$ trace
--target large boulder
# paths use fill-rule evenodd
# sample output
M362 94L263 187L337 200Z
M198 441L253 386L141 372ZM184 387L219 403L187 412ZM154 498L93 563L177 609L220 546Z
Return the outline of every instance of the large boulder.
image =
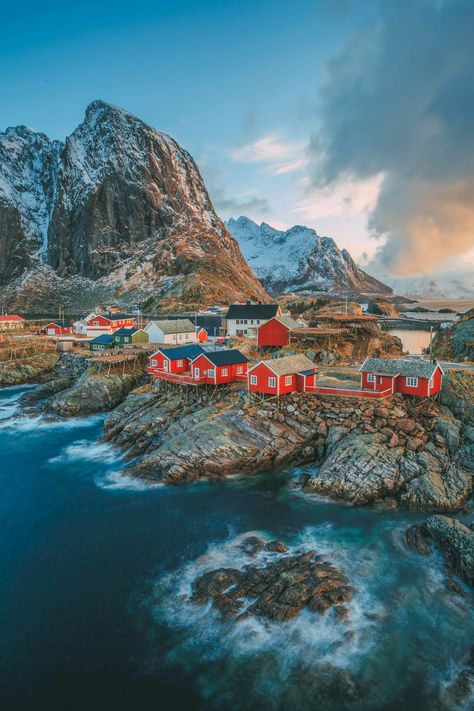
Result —
M286 546L276 540L268 544L251 536L250 552L242 545L243 550L253 557L263 551L272 554L242 568L220 568L207 571L197 578L193 585L192 600L199 604L212 603L224 619L240 619L253 616L275 621L284 622L296 616L304 609L321 614L335 606L338 618L347 616L346 604L351 598L354 592L344 575L314 551L291 554L287 554Z
M92 368L83 374L72 386L65 389L45 401L44 411L65 417L85 415L111 410L128 394L134 385L136 380L133 376L113 374L105 375L95 373Z
M458 574L470 585L474 585L474 523L469 526L456 519L441 515L432 515L422 523L408 529L406 536L407 543L415 546L418 551L425 554L429 553L429 543L433 543L440 551L451 569Z

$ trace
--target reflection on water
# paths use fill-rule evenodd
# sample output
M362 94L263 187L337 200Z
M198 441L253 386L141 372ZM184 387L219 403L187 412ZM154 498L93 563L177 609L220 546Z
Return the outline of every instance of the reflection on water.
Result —
M388 331L388 333L398 337L402 342L404 350L411 354L421 354L423 350L429 346L430 342L430 332L425 330L414 330L394 329Z

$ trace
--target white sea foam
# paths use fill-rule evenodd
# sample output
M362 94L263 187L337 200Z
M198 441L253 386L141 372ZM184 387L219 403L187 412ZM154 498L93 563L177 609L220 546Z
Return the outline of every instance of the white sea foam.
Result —
M69 429L94 426L103 420L103 415L99 415L77 418L52 418L51 416L37 415L31 417L23 413L19 414L19 407L8 417L4 419L0 419L0 429L11 430L20 433L36 432L39 428L42 430L60 428Z
M97 487L107 490L120 491L146 491L159 488L165 486L159 482L155 483L149 482L139 478L126 475L121 469L106 472L95 477L94 481Z
M98 442L93 442L84 439L76 441L69 445L57 456L50 459L49 463L63 463L77 461L89 461L96 462L113 463L120 460L120 453L114 448L110 444Z
M257 671L256 688L259 693L273 692L285 685L285 681L301 673L302 668L322 669L326 667L355 670L376 638L375 616L384 612L383 606L374 599L369 587L371 560L363 561L364 577L360 573L360 559L356 562L350 550L343 550L335 539L330 525L316 528L307 528L292 543L288 555L313 549L324 555L348 575L349 582L355 586L356 593L348 605L349 615L347 620L338 621L332 612L322 615L305 610L288 622L269 622L254 617L237 622L223 622L211 605L198 606L190 601L193 581L208 570L224 567L242 568L255 560L262 563L274 559L276 554L262 551L256 559L250 559L239 546L243 538L253 534L268 540L269 535L258 531L253 531L210 546L205 554L176 571L160 578L155 584L151 600L154 617L158 624L164 624L176 631L176 646L170 653L170 657L190 666L195 659L213 661L219 664L220 673L225 676L221 683L233 685L247 664L252 663Z

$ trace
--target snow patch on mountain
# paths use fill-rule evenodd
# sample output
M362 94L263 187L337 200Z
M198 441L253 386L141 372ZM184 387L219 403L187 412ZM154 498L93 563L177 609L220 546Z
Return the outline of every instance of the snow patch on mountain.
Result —
M332 238L318 235L314 229L297 225L285 231L278 230L264 222L259 225L249 218L241 216L236 220L231 218L226 224L227 229L237 240L244 256L256 275L265 287L275 293L285 293L303 291L332 292L342 291L378 293L391 293L391 288L362 271L355 263L347 250L340 250Z

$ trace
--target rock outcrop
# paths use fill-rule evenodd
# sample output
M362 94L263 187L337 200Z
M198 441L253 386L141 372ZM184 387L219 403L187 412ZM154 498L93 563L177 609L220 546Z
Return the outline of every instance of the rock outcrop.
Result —
M41 404L41 411L65 417L82 416L111 410L118 405L131 390L137 382L137 378L131 375L105 374L98 373L92 368L85 372L76 380L65 379L54 380L50 387L54 393L46 392L47 397Z
M353 590L345 576L315 551L289 554L285 545L277 541L267 543L253 536L243 540L242 546L249 556L257 556L260 552L271 553L262 560L247 565L243 568L220 568L208 571L196 579L193 585L192 601L198 604L210 602L223 618L239 620L254 616L273 621L286 622L305 609L321 615L333 607L339 618L346 617L348 612L345 604L352 598Z
M415 401L399 398L378 403L338 398L322 398L296 393L286 397L284 403L268 401L258 406L246 400L245 391L237 386L219 392L219 402L201 393L184 391L178 386L170 386L157 393L132 394L105 421L105 437L126 449L131 460L129 473L149 479L172 483L263 471L299 463L310 463L303 490L358 504L365 504L387 500L414 510L437 512L460 511L472 494L472 474L461 463L454 441L463 442L459 422L431 400Z
M76 310L81 304L81 293L86 304L88 289L92 289L96 298L102 294L121 298L124 303L168 301L200 304L209 301L248 298L266 299L266 294L241 255L238 245L216 214L198 169L191 156L170 137L153 129L127 112L100 101L94 101L87 108L84 121L63 144L21 127L9 129L0 136L0 284L8 286L3 298L28 310L53 308L45 299L64 304L74 295Z
M474 523L467 525L456 519L439 515L430 516L427 520L410 528L405 535L407 543L423 555L429 555L433 544L441 552L450 570L456 573L468 583L474 586Z

